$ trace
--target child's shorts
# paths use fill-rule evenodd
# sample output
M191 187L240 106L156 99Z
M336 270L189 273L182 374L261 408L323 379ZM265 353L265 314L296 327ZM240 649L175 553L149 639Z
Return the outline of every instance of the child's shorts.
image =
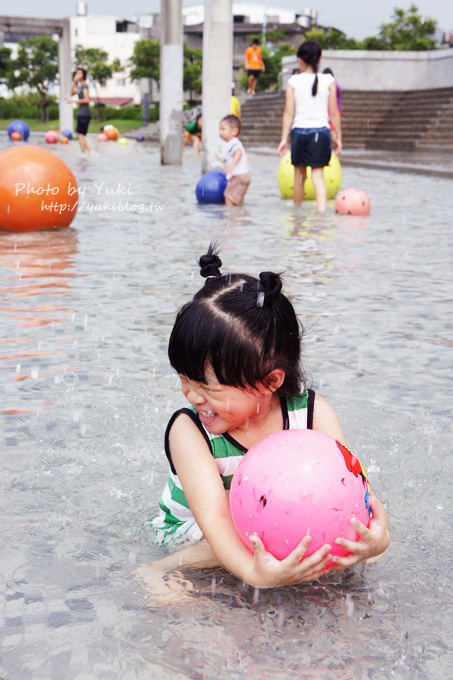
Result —
M304 167L308 166L316 168L327 166L329 163L331 155L331 141L330 132L327 126L322 128L293 128L290 135L291 145L291 162L296 167Z
M228 181L224 194L225 198L227 198L235 205L241 205L243 201L251 180L251 171L240 175L233 175Z

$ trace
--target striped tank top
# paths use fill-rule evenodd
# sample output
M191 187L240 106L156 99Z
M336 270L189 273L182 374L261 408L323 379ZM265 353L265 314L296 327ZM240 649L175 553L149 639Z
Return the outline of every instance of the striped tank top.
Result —
M227 433L217 435L209 433L200 421L195 408L184 408L175 412L169 421L165 434L165 452L170 465L167 483L164 489L159 505L159 515L147 523L154 529L154 538L157 545L169 545L196 541L202 539L202 533L193 515L186 498L172 461L169 446L169 436L170 430L176 418L182 413L188 415L203 435L215 459L224 487L228 493L233 475L247 449ZM314 397L314 390L308 389L301 395L289 398L281 397L280 401L283 420L283 429L312 429Z

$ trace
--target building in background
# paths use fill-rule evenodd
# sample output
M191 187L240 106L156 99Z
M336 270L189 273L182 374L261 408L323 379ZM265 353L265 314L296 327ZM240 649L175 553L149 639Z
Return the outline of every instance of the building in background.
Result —
M112 78L108 80L105 86L93 84L88 73L88 83L90 87L90 97L94 102L111 106L123 106L129 104L139 104L141 100L139 83L131 80L129 75L130 69L128 64L134 49L135 42L141 38L139 23L114 16L88 14L87 2L77 2L77 15L70 18L71 45L73 52L78 44L85 48L99 48L107 52L109 64L115 59L119 59L124 70L113 74Z

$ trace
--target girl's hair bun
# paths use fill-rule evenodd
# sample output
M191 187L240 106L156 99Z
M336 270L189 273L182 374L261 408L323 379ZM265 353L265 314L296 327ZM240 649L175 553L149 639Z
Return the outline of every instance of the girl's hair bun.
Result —
M218 257L217 250L215 244L211 243L206 254L201 256L199 260L200 271L200 275L205 278L209 277L213 277L218 278L221 276L220 268L222 265L222 260Z
M259 274L260 288L260 292L264 295L263 300L263 304L273 304L278 297L282 288L282 283L280 275L273 272L262 272Z

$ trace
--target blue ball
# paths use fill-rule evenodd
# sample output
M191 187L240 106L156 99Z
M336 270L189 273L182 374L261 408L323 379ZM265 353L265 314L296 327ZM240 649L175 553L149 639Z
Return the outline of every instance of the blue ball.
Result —
M226 175L222 172L213 171L203 175L196 186L196 196L199 203L209 204L210 203L224 203L224 193L227 183Z
M137 134L135 138L136 140L136 141L140 142L145 141L145 138L143 134Z
M25 141L28 139L30 132L29 126L23 121L20 120L16 120L11 122L8 126L7 131L9 138L13 132L17 132L21 134L23 140Z
M70 140L73 138L73 135L71 131L67 129L66 129L62 131L62 134Z

